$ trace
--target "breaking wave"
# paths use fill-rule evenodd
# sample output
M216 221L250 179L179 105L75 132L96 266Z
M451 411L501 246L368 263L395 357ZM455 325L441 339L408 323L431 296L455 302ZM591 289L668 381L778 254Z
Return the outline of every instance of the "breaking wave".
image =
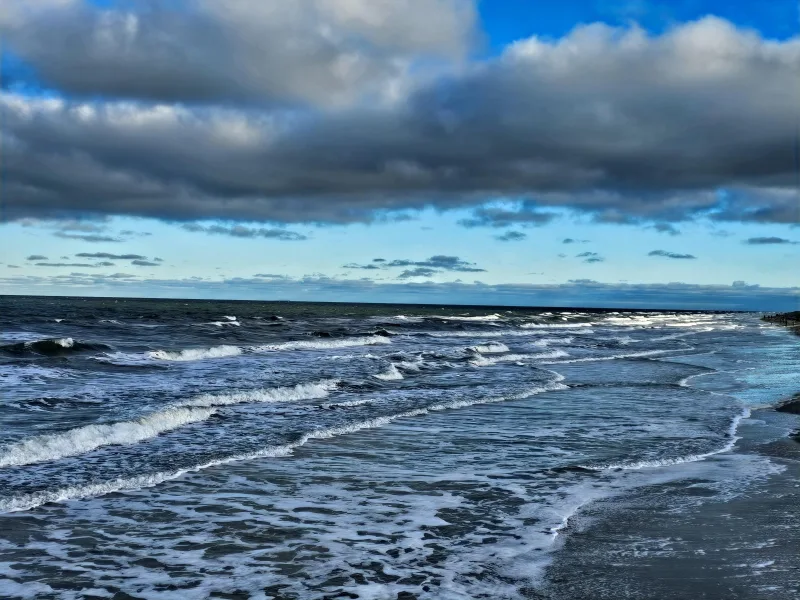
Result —
M61 458L83 454L103 446L114 445L127 445L136 443L188 424L206 420L216 411L211 409L169 408L134 420L107 424L93 424L77 428L61 433L36 436L5 447L0 455L0 467L17 466L56 460Z

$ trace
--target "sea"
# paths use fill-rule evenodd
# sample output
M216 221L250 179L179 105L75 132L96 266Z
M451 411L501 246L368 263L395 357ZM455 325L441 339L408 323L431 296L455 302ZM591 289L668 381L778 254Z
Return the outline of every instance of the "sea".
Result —
M800 444L793 439L800 417L773 410L800 390L800 338L749 313L1 296L0 318L0 597L78 599L518 599L800 599Z

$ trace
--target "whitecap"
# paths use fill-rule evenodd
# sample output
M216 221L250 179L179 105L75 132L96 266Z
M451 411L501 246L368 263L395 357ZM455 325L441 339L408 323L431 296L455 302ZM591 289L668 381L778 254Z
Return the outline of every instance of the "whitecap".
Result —
M311 383L299 384L294 386L257 389L225 394L205 394L184 402L182 406L201 406L205 407L229 405L247 403L273 403L324 398L328 396L330 391L337 387L339 380L333 379Z
M381 336L367 336L363 337L356 337L324 340L308 341L302 340L250 347L253 352L264 352L302 350L321 350L370 345L390 344L392 342L388 338Z
M374 375L375 378L385 381L400 380L404 379L404 375L400 372L395 364L391 364L389 368L385 372Z
M205 348L185 349L176 351L158 350L149 352L147 356L152 359L181 362L235 356L242 353L242 349L235 346L226 345L216 346L217 347Z

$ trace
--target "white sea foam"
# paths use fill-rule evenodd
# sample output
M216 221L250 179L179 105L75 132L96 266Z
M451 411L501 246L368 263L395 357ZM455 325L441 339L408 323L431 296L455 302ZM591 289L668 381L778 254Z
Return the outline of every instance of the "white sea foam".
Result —
M208 325L213 325L218 327L229 326L240 326L241 324L240 322L233 320L227 320L225 321L217 321L206 323Z
M330 428L318 429L303 435L297 442L265 448L254 452L225 457L190 467L177 470L117 479L83 486L67 486L62 488L23 494L6 499L0 500L0 512L15 512L29 510L47 503L95 497L115 492L130 491L155 486L167 481L176 479L190 472L195 472L229 463L260 458L286 456L299 447L314 439L325 439L356 432L362 430L384 426L399 419L419 416L435 412L458 409L476 405L523 399L545 392L567 389L567 386L557 381L512 396L452 401L390 415Z
M237 321L237 317L236 316L232 316L224 315L223 318L228 320L231 321Z
M251 347L250 349L255 352L291 351L292 350L321 350L372 345L391 344L390 340L383 336L365 336L363 337L356 337L324 340L306 341L302 340Z
M337 387L339 380L333 379L311 383L299 384L294 386L257 389L225 394L205 394L184 402L181 406L208 407L249 403L272 403L285 402L324 398Z
M103 446L114 445L127 445L136 443L188 424L205 420L216 411L211 409L171 408L144 416L138 419L107 424L96 424L84 426L61 433L36 436L10 445L2 449L0 456L0 467L17 466L56 460L61 458L83 454Z
M490 342L489 344L479 345L473 346L467 349L477 353L484 354L501 353L508 352L509 348L505 344L497 342Z
M201 348L191 349L186 349L175 351L160 350L149 352L147 356L152 359L171 361L192 361L241 355L242 351L239 347L227 345L222 345L205 349Z

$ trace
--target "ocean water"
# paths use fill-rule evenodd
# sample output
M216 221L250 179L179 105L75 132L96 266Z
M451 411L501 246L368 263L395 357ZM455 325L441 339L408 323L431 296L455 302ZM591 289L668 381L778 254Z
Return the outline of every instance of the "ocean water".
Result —
M798 591L797 454L787 437L799 419L770 410L798 390L798 338L752 314L607 311L236 302L0 297L0 598L363 598L789 598ZM682 577L660 577L682 563L702 570L693 589ZM732 527L740 533L722 563L717 533ZM756 530L747 528L748 510L765 522ZM719 583L727 576L740 577L734 592Z

